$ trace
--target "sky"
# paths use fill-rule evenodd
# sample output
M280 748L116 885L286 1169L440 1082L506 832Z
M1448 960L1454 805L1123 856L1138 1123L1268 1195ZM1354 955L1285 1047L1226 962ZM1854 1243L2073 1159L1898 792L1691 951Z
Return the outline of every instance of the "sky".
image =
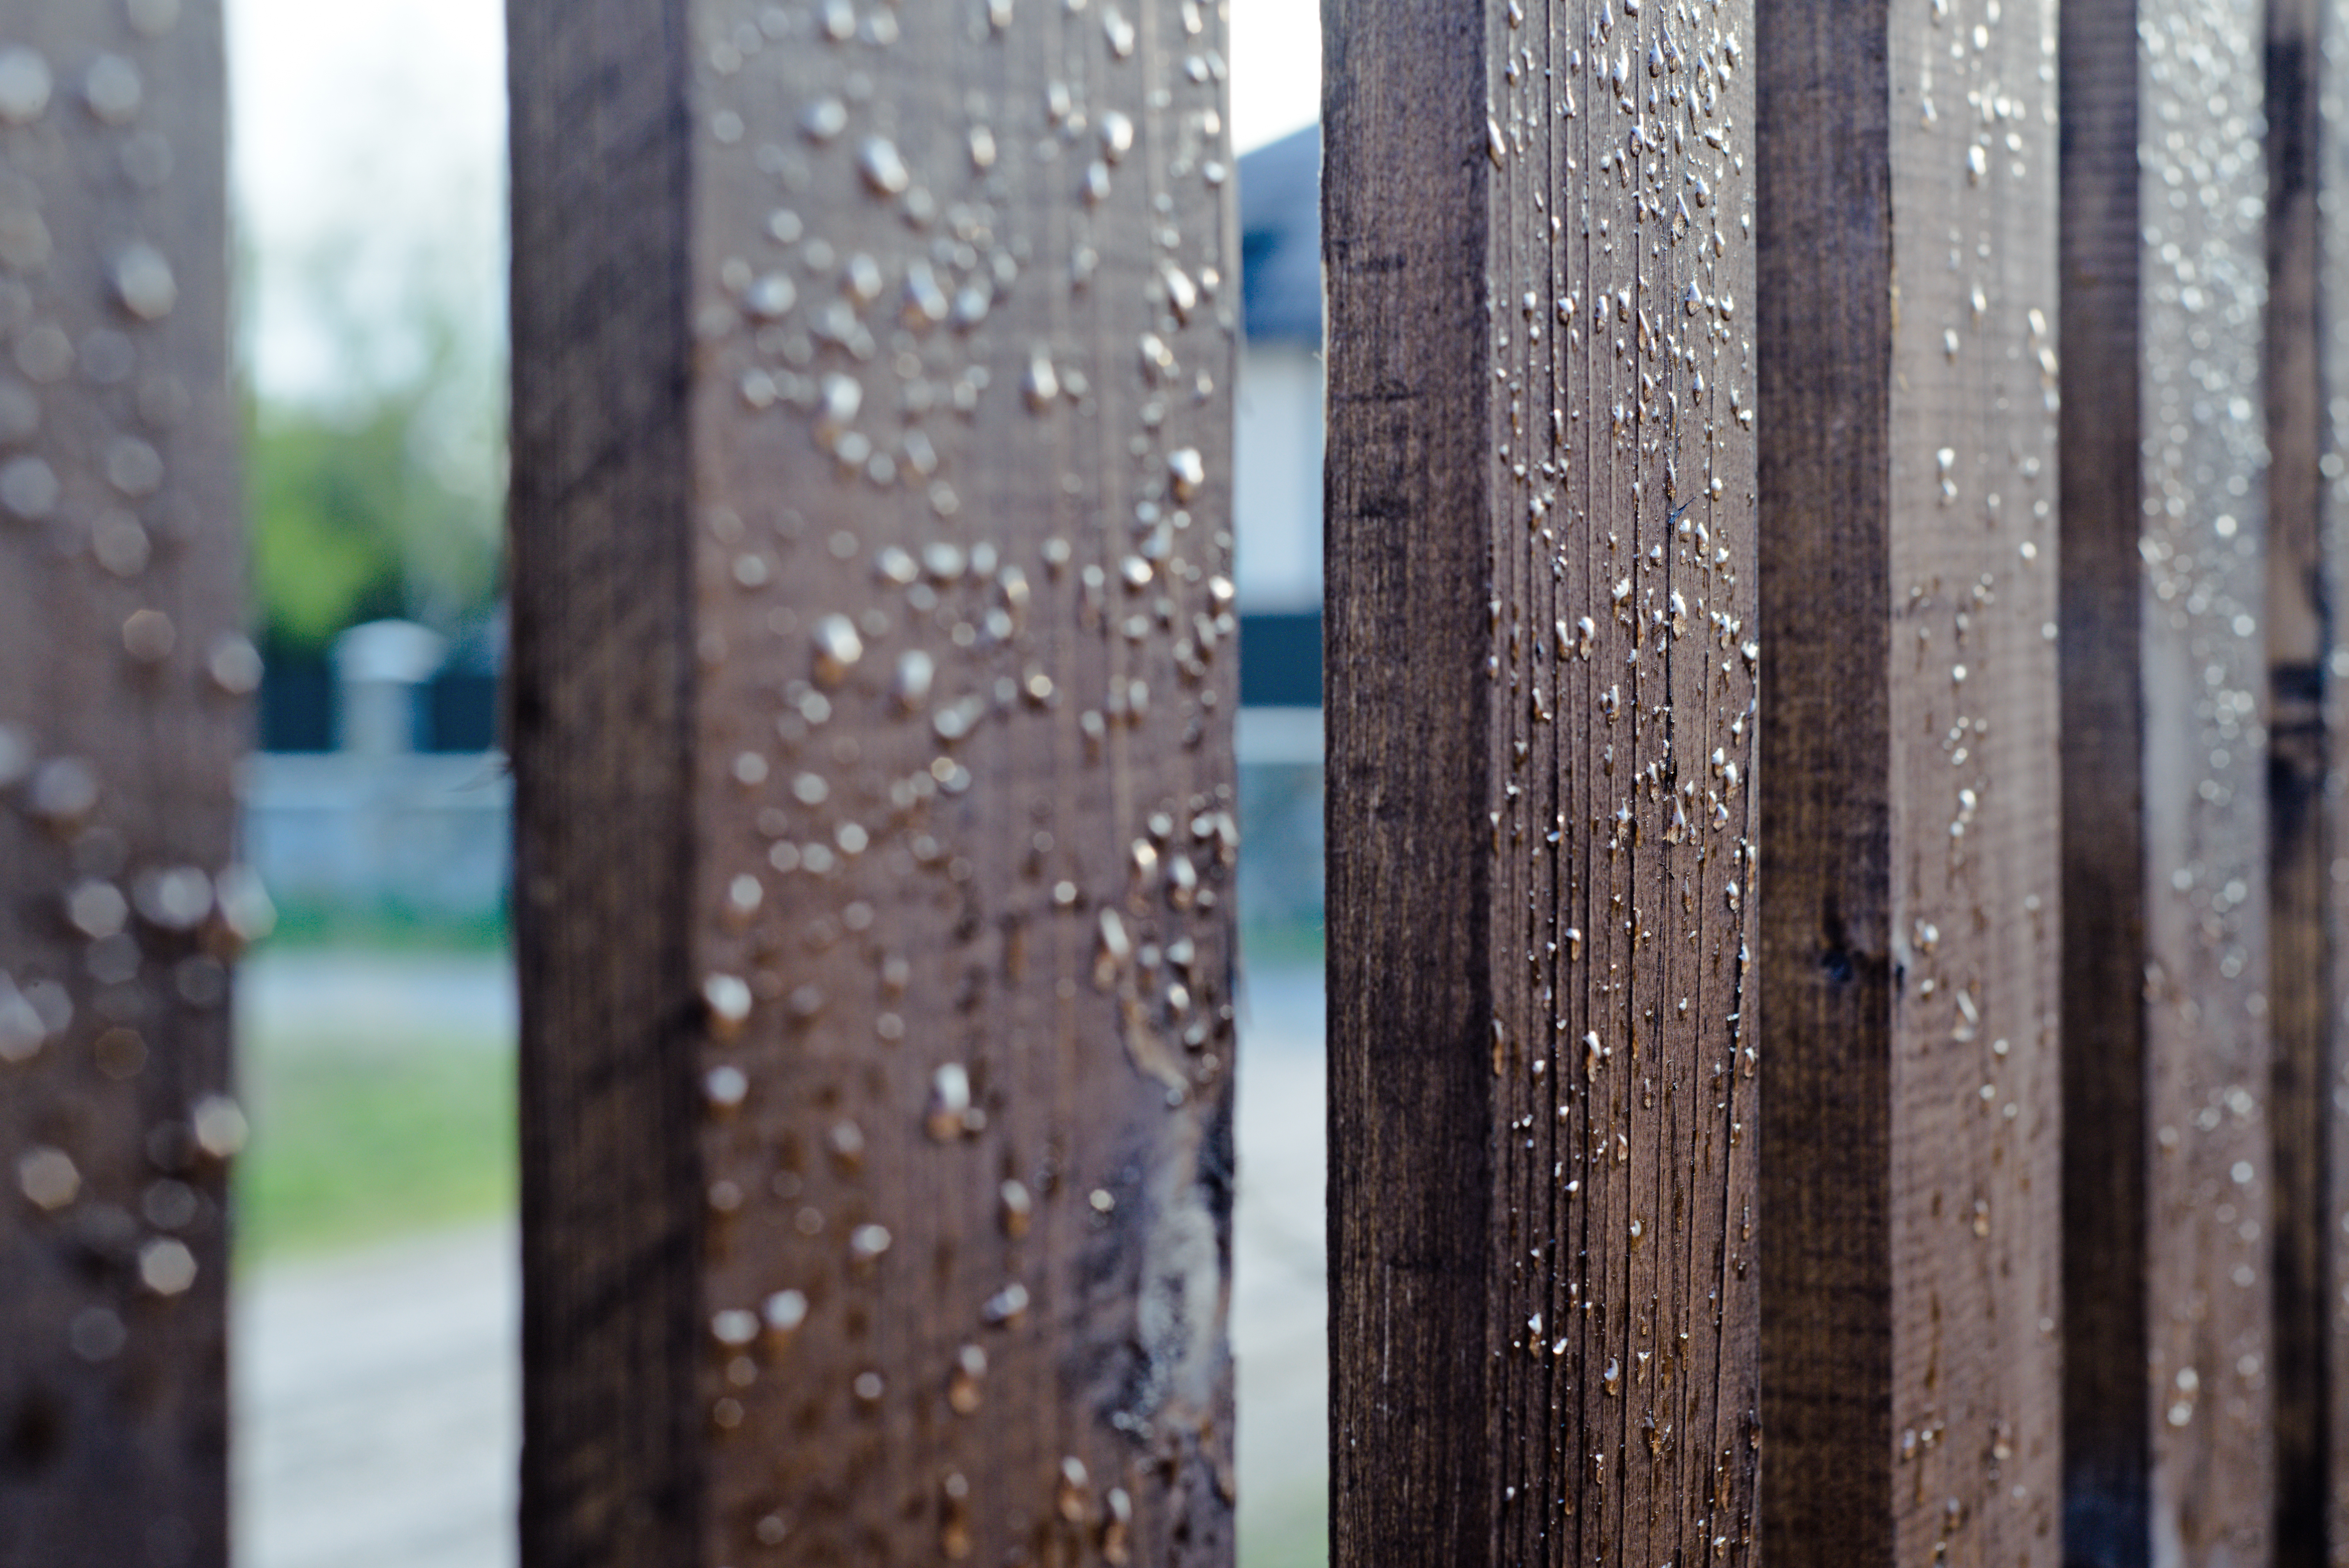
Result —
M227 0L231 80L233 186L247 268L241 331L251 375L264 397L329 402L359 387L394 382L415 367L414 334L384 325L415 319L405 307L421 304L477 341L496 343L504 334L504 81L502 6L490 0ZM1311 122L1319 112L1319 54L1317 0L1231 0L1229 53L1234 144L1241 153Z

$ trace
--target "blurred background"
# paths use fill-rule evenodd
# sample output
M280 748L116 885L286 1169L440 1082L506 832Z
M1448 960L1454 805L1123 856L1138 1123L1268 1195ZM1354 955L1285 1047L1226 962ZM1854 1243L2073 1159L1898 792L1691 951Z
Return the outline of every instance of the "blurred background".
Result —
M502 7L471 0L326 7L300 0L228 0L235 208L256 643L264 655L259 745L245 780L245 847L282 912L276 933L245 965L240 995L241 1073L254 1134L238 1175L237 1530L241 1568L502 1568L511 1563L518 1385L513 1057L516 1011L506 921L510 789L497 748L505 359L505 96ZM1326 1562L1319 670L1321 394L1318 188L1319 23L1315 0L1245 0L1231 8L1231 119L1238 160L1245 318L1237 456L1243 995L1234 1337L1239 1359L1241 1561L1245 1568L1299 1568Z

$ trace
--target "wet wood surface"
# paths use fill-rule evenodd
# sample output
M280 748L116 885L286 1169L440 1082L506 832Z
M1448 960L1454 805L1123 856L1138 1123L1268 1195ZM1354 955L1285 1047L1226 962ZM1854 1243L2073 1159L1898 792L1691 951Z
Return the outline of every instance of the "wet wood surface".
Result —
M2320 7L2311 0L2268 0L2265 16L2263 107L2268 178L2263 383L2268 449L2265 625L2272 1050L2270 1122L2274 1148L2267 1223L2273 1230L2272 1346L2268 1357L2274 1416L2273 1562L2290 1568L2315 1568L2327 1562L2330 1427L2330 1199L2326 1190L2335 1057L2326 779L2334 748L2323 721L2324 662L2331 619L2324 579L2320 462L2325 417L2320 321L2319 139L2323 136Z
M223 72L220 7L204 0L132 0L95 6L13 6L0 33L0 614L7 652L0 660L0 1563L14 1568L87 1568L125 1563L222 1568L227 1563L226 1171L245 1129L229 1089L228 964L270 918L254 883L233 865L234 772L260 663L242 634L244 569L228 354Z
M1225 1338L1230 1258L1234 801L1230 425L1237 294L1219 14L1203 5L599 4L515 6L515 708L524 1092L524 1560L526 1563L1228 1563L1232 1551L1232 1367Z
M2055 1563L2059 1552L2057 964L2061 898L2056 856L2056 146L2054 9L1961 2L1947 7L1806 5L1773 8L1757 46L1762 669L1761 1183L1764 1559L1783 1563Z
M1754 873L1754 611L1751 14L1743 6L1634 15L1574 1L1471 8L1340 4L1326 8L1324 241L1329 294L1328 647L1333 1546L1338 1563L1750 1561L1756 1459L1755 1042L1748 1020Z
M2066 1274L2067 1559L2085 1563L2269 1562L2277 1549L2275 1381L2292 1364L2292 1334L2277 1335L2275 1274L2296 1266L2270 1228L2271 1206L2306 1174L2271 1161L2278 1064L2271 1055L2269 794L2305 789L2290 739L2271 773L2262 719L2304 727L2289 673L2271 699L2271 652L2303 665L2311 605L2290 562L2308 554L2307 521L2280 520L2271 572L2261 384L2266 174L2258 137L2264 77L2261 8L2245 4L2125 7L2095 4L2064 10L2065 605ZM2296 814L2280 819L2281 843L2301 840L2308 824ZM2289 875L2275 894L2287 910L2307 892Z
M2349 852L2349 796L2332 777L2349 735L2349 645L2333 607L2349 603L2349 417L2333 397L2320 397L2316 420L2318 591L2325 612L2321 705L2327 770L2319 851L2327 937L2324 1046L2312 1070L2314 1101L2298 1125L2319 1129L2318 1235L2306 1243L2313 1252L2317 1304L2312 1324L2323 1381L2323 1427L2313 1445L2323 1513L2325 1562L2349 1564L2349 1050L2343 1045L2349 1020L2349 881L2340 863ZM2349 302L2349 206L2337 194L2349 188L2349 134L2344 134L2343 107L2349 91L2349 60L2333 21L2319 20L2315 52L2302 56L2312 95L2301 104L2302 150L2320 198L2314 207L2315 284L2320 301ZM2313 326L2319 388L2349 387L2349 310L2319 304Z

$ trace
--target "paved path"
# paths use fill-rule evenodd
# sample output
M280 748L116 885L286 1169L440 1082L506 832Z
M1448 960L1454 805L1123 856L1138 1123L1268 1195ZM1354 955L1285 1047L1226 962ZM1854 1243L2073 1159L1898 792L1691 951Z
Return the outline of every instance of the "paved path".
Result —
M512 1563L518 1425L518 1297L515 1235L502 1224L372 1249L339 1259L281 1265L239 1283L233 1362L236 1403L236 1557L241 1568L503 1568Z
M340 1257L281 1264L237 1281L236 1343L238 1568L511 1568L518 1429L517 1272L512 1227L500 1224L410 1241ZM1326 1476L1322 1001L1319 971L1276 970L1257 977L1244 995L1237 1119L1239 1161L1233 1334L1239 1362L1241 1520L1243 1568L1306 1568L1319 1562ZM495 1039L512 1037L512 984L491 961L293 955L254 965L242 997L245 1027L332 1042L334 1019L366 1016L371 1038L401 1028Z

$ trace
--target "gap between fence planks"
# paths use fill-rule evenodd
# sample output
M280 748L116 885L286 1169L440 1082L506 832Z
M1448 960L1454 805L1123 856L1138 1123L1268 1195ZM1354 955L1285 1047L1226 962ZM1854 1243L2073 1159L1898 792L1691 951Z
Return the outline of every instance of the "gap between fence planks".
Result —
M228 1561L227 1161L243 1140L243 1115L229 1095L228 963L269 918L252 880L233 868L234 775L261 664L242 633L244 568L229 351L222 40L218 4L109 0L107 5L12 7L0 50L0 1559L9 1568L224 1568Z
M1781 1564L2056 1564L2059 1492L2056 749L2055 46L2054 6L1801 5L1772 8L1758 42L1763 715L1762 927L1764 1557Z
M1225 1338L1230 1249L1234 790L1229 422L1237 311L1219 11L1207 5L732 5L530 0L512 9L515 218L514 739L518 779L525 1254L523 1550L526 1563L1229 1563L1232 1550L1232 1367Z
M1333 1542L1338 1563L1750 1561L1757 1448L1751 950L1754 695L1750 11L1742 5L1616 18L1606 5L1366 5L1326 7L1324 240L1329 294L1328 639Z

